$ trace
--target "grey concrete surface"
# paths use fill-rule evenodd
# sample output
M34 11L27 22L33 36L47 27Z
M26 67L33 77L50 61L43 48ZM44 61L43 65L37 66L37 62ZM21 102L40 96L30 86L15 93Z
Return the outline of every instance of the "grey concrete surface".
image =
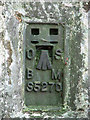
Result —
M89 93L88 92L89 95L89 104L90 102L90 9L88 12L88 81L89 85L88 83ZM89 114L89 119L90 117L90 108L88 114L89 112L88 116Z

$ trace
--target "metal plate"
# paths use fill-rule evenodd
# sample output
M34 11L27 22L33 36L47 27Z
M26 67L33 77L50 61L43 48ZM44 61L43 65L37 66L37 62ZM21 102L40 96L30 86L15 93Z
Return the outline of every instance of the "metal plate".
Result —
M35 24L34 23L27 25L27 26L25 34L25 104L28 106L32 105L36 105L41 106L39 105L48 106L57 106L62 104L62 96L63 92L62 88L63 78L63 65L64 47L64 30L62 25L60 24Z

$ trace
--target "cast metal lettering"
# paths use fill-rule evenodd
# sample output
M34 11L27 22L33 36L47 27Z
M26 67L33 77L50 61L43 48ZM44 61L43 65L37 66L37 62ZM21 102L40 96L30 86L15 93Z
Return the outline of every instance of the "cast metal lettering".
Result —
M60 71L59 68L56 74L54 69L52 69L52 80L60 80Z
M55 59L59 60L61 56L61 52L62 53L60 49L57 49L55 53Z
M26 54L27 58L31 60L34 56L34 50L32 49L30 49L26 51Z
M27 74L27 79L31 79L33 76L33 71L32 70L27 68L26 73L27 73L26 76Z
M61 83L60 82L54 83L56 82L41 82L38 81L34 82L29 82L26 88L27 91L30 92L32 91L37 92L41 92L39 91L44 92L48 92L49 90L50 93L54 91L53 90L54 88L56 92L61 92L62 88Z
M34 82L34 88L33 88L35 92L36 92L40 91L40 82Z
M33 83L31 82L29 82L27 87L27 91L30 92L33 90Z
M47 82L42 82L42 87L41 91L43 92L47 91Z
M61 87L61 83L56 83L56 91L59 92L60 92L62 88Z
M48 84L50 85L50 92L52 92L54 84L53 82L49 82Z

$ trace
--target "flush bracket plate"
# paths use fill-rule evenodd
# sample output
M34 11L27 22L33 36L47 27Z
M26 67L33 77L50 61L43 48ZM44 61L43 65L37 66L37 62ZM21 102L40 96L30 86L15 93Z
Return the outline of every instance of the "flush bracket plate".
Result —
M64 47L64 28L62 24L60 23L28 23L28 24L25 30L25 52L24 50L25 56L25 91L24 89L25 102L26 106L58 106L62 105L63 101L63 79L64 81L63 75L64 63L63 65Z

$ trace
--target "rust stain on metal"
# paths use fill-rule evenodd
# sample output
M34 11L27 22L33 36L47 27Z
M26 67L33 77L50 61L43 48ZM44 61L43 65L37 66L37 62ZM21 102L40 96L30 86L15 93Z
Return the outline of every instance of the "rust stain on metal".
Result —
M16 19L20 22L22 22L21 16L23 15L17 11L15 14Z

